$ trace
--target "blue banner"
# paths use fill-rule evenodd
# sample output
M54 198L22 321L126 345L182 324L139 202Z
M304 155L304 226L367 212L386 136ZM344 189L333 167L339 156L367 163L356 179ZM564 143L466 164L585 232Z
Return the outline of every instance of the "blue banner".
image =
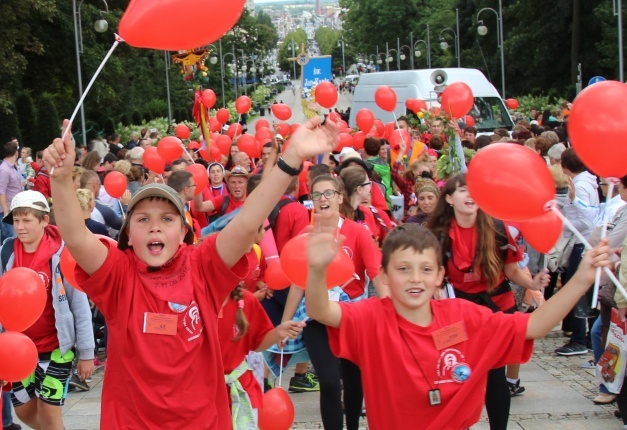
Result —
M331 56L322 56L320 57L309 57L309 60L303 68L303 77L302 94L303 98L310 99L310 90L319 83L324 81L328 81L332 82L332 60Z

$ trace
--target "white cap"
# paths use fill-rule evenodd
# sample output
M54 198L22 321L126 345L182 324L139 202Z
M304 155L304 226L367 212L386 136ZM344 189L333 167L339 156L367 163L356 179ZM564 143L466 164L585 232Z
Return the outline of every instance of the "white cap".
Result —
M9 214L3 218L3 222L9 224L13 224L13 218L12 214L14 209L19 208L28 208L42 211L48 213L50 212L50 208L44 195L38 191L29 190L18 193L11 202Z
M280 140L285 141L284 137L280 134L276 134L275 137L276 140Z
M340 157L341 157L350 152L357 152L351 147L343 147L340 153Z

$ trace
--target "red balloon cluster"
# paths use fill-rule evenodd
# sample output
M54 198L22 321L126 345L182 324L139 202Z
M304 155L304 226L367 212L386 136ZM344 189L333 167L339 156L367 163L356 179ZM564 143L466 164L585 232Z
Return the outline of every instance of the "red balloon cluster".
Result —
M161 2L156 2L152 0L132 0L126 9L119 24L119 33L126 43L135 47L169 51L175 51L193 49L200 46L205 46L221 37L236 24L242 13L245 5L245 0L184 0ZM190 25L190 11L193 11L193 18L204 25Z
M527 242L537 251L544 254L548 253L555 245L561 236L563 229L563 220L553 211L549 211L537 217L520 223L520 230Z
M242 125L238 123L234 123L229 126L229 127L227 131L227 135L232 139L233 139L237 136L241 135L243 131Z
M286 121L290 119L292 115L292 111L290 107L289 106L285 104L278 103L272 105L271 108L273 115L278 119L282 121Z
M284 246L280 258L282 268L285 274L293 284L305 289L308 271L307 252L306 248L309 235L310 234L306 233L292 238ZM355 270L354 263L345 252L339 251L336 256L327 269L326 282L329 288L336 286L342 285L353 277Z
M328 81L325 81L318 84L315 89L315 99L318 104L323 107L329 109L333 107L336 103L338 99L338 92L336 86L332 83Z
M261 149L257 141L253 136L248 134L243 134L245 135L241 135L237 141L237 145L240 151L245 152L249 157L254 158L259 158L261 154Z
M362 131L357 131L359 132L355 132L352 136L353 140L353 145L352 145L355 150L360 150L364 148L364 143L366 136L366 134Z
M232 143L232 139L227 135L221 135L216 138L214 147L215 146L219 149L220 153L224 155L229 155L230 149Z
M395 110L397 102L397 96L395 91L391 87L384 85L380 85L375 92L375 101L378 107L385 111L392 112Z
M257 130L262 127L270 128L270 124L269 123L266 119L262 118L259 118L255 124L255 130Z
M109 172L105 177L103 185L107 193L112 197L118 199L124 194L128 186L128 182L126 176L120 172L115 170Z
M572 146L583 163L596 174L602 177L614 177L619 178L627 174L627 148L626 137L623 123L627 113L627 106L625 102L627 98L627 85L617 81L603 81L587 87L577 96L573 103L568 122L568 131Z
M484 148L476 154L469 166L467 176L467 183L471 196L483 211L496 218L508 221L524 221L544 215L547 208L547 204L554 199L554 181L544 159L531 149L520 145L508 143L494 143ZM525 177L520 176L521 171L525 171Z
M454 118L462 118L471 110L474 105L474 96L470 87L465 82L454 82L446 87L442 93L441 105L443 110Z

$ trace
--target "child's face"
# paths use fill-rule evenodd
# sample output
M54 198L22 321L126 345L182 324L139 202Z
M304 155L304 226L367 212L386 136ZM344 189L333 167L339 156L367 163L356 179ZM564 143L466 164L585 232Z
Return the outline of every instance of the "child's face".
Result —
M461 185L456 188L452 195L447 195L446 198L447 203L451 204L453 208L456 215L473 215L477 213L478 207L472 198L470 194L466 185Z
M139 259L150 266L160 267L173 257L179 247L183 243L187 228L183 223L180 215L174 206L166 201L145 199L137 204L133 210L128 228L129 244Z
M49 216L45 216L43 221L41 221L31 213L26 214L13 214L13 225L18 239L25 245L37 245L43 236L45 227L48 225Z
M381 279L384 285L388 286L397 313L410 320L418 314L430 315L430 301L436 290L442 283L444 275L444 268L439 266L436 252L432 247L419 252L411 248L394 251L391 255L387 266L381 273Z
M343 200L343 196L336 190L336 186L333 182L327 181L321 181L316 183L311 191L311 193L315 211L319 213L328 210L338 212L341 204ZM333 194L332 196L328 197L324 195L324 193Z

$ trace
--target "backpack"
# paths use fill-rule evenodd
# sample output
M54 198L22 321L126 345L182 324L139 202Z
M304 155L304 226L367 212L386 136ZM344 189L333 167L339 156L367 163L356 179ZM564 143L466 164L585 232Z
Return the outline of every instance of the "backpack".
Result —
M6 268L9 260L14 251L14 244L15 238L7 238L2 245L0 253L0 257L1 263L2 273L6 273Z
M563 272L568 267L568 263L577 239L574 234L569 237L565 237L563 232L562 234L553 248L546 255L547 267L552 272Z
M209 216L208 215L208 220L209 224L213 223L221 217L225 215L227 209L230 203L230 196L226 195L224 198L221 206L220 209L213 214Z

